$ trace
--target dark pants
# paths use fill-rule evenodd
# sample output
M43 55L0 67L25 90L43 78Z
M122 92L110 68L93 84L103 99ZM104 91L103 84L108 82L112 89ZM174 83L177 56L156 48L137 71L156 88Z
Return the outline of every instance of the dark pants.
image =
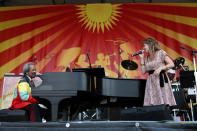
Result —
M29 115L31 123L32 122L41 122L42 121L41 118L40 109L38 105L36 104L31 104L23 108L23 110L27 111Z

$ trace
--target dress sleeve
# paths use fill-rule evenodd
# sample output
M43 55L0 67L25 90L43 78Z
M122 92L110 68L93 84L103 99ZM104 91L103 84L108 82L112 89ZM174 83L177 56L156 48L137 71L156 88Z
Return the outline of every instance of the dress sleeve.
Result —
M167 54L164 50L160 50L160 57L163 63L165 60L165 56L169 56Z
M144 57L144 64L146 65L148 57L146 57L148 56Z

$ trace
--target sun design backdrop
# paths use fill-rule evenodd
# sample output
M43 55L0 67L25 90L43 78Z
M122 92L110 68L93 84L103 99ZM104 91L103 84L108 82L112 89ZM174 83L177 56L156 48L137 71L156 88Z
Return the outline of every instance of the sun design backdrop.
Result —
M192 70L192 58L188 52L178 47L183 46L192 49L197 49L197 4L184 4L94 4L72 5L39 6L19 7L4 7L0 8L0 71L1 87L2 87L3 79L5 73L21 73L24 63L37 59L36 67L38 72L64 72L66 67L75 68L87 68L89 65L87 57L88 53L93 67L101 66L105 68L106 76L113 77L118 77L118 65L119 67L121 61L129 59L139 64L139 57L131 57L131 55L142 48L141 42L148 37L153 37L157 39L161 45L161 46L169 55L173 59L181 56L185 58L187 64ZM120 66L120 73L122 78L147 78L140 73L140 65L137 70L129 71ZM120 61L119 63L118 57L120 53ZM2 88L0 89L0 94L2 94Z
M116 25L115 21L119 21L118 17L120 17L120 15L118 14L122 13L118 10L122 9L119 7L122 5L118 4L113 4L115 5L109 4L90 4L86 5L78 5L77 7L79 11L80 12L76 14L80 15L77 17L80 18L80 23L81 21L83 26L84 25L86 30L87 28L89 32L92 28L92 32L95 32L95 29L97 29L98 34L101 30L104 34L105 29L109 30L112 29L112 24Z

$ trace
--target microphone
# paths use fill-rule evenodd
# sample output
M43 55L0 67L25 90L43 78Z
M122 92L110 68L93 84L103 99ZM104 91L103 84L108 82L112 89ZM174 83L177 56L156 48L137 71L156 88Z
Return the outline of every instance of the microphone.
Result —
M38 60L36 56L34 56L34 63L37 64L38 62Z
M132 55L133 56L135 56L143 53L144 51L145 50L141 50L137 52Z
M185 49L187 48L180 46L180 48Z
M191 52L192 54L191 53L192 57L194 53L197 53L197 51L196 50L188 49L184 47L180 46L181 49L184 49Z

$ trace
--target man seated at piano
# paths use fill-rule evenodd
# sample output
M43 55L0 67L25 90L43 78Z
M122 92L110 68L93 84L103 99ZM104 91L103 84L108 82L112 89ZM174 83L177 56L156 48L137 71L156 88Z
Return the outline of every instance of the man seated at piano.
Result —
M30 62L28 63L26 63L23 68L23 74L24 74L22 78L21 77L17 83L16 87L14 91L14 95L13 99L12 104L9 108L10 109L20 109L24 110L28 112L29 116L31 122L40 122L42 121L41 117L40 108L38 105L39 103L36 99L31 96L31 88L33 88L35 87L34 83L32 79L35 78L36 74L36 69L34 63Z

